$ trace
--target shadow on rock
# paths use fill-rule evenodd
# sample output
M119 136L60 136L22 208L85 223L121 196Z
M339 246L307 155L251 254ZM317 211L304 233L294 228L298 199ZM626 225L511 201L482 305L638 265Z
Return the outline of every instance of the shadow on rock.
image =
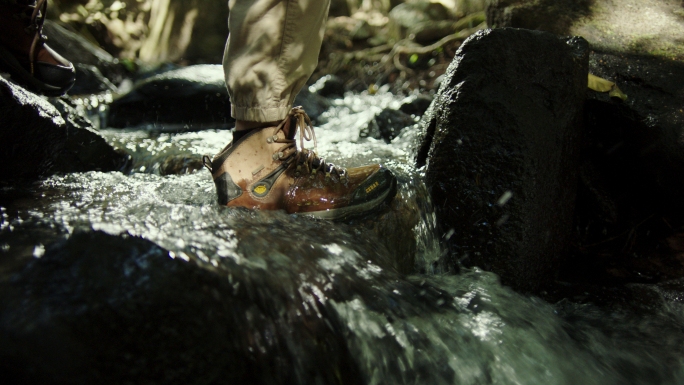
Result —
M577 206L577 246L563 273L565 279L611 283L640 282L658 282L684 276L684 265L679 259L678 248L671 246L684 225L684 177L684 87L684 65L678 62L655 57L629 55L617 53L593 52L590 59L591 73L616 81L629 98L624 102L592 91L587 94L586 113L587 133L582 165L580 172L581 180Z

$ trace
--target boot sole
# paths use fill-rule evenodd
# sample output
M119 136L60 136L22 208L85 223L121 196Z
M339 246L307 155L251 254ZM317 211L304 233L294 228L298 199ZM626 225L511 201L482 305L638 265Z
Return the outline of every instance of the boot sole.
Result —
M343 220L356 218L375 212L386 203L390 202L396 195L397 191L397 183L396 179L393 179L390 188L383 194L373 200L357 205L344 207L336 209L332 209L321 211L317 211L302 213L296 213L295 215L309 216L320 219L329 220Z
M9 80L31 91L50 97L55 97L63 95L70 89L73 84L65 89L47 84L35 78L30 72L26 70L12 54L1 46L0 47L0 60L4 65L5 69L11 76Z

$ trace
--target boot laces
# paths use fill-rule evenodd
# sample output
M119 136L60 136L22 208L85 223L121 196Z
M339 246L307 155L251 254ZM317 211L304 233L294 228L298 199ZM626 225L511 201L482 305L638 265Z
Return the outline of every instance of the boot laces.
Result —
M346 183L347 179L347 172L345 168L337 166L331 163L326 163L323 158L317 156L317 141L312 122L301 106L292 108L287 118L282 121L274 130L273 135L269 140L271 142L284 144L273 156L274 159L279 159L283 161L288 165L294 162L296 166L295 176L299 176L309 174L313 180L319 171L324 172L326 180L334 180L331 175L335 175L340 182ZM299 139L301 151L297 149L297 144L295 139L288 139L286 130L293 121L295 122L295 130L299 131ZM304 140L309 141L313 141L314 147L313 151L304 147ZM280 139L277 135L280 130L285 134L285 139Z

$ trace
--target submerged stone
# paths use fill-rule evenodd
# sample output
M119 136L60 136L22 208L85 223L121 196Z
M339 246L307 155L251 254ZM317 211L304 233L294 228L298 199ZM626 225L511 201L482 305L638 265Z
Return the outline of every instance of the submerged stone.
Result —
M502 282L524 291L536 290L556 276L559 262L567 251L571 235L577 180L583 107L587 78L588 46L582 38L561 38L545 32L510 29L479 31L461 46L431 107L423 118L424 137L418 150L417 161L419 166L426 165L426 181L436 207L438 220L448 236L452 263L461 262L468 266L477 266L501 275Z
M3 178L34 178L60 172L77 172L93 170L112 171L125 169L129 162L129 155L116 150L110 145L93 129L91 123L62 101L57 100L58 109L43 98L5 80L0 78L0 119L3 123L3 128L0 132L0 174Z

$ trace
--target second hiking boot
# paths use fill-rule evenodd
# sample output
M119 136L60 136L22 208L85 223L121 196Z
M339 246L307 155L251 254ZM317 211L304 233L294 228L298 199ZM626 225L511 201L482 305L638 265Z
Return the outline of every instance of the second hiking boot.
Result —
M392 172L378 164L355 168L345 169L325 162L312 151L305 149L298 150L295 138L296 130L300 129L300 146L303 146L303 139L316 140L310 120L301 108L297 107L278 126L254 130L225 148L211 160L205 157L205 165L210 169L218 192L219 204L228 206L267 210L284 210L289 213L303 214L326 219L340 219L358 216L373 211L395 196L397 181Z
M45 44L46 38L42 33L43 26L47 4L46 0L31 1L27 0L17 0L15 4L0 3L0 72L6 72L10 74L10 79L32 91L49 96L58 96L65 93L73 86L75 79L75 70L72 64Z

